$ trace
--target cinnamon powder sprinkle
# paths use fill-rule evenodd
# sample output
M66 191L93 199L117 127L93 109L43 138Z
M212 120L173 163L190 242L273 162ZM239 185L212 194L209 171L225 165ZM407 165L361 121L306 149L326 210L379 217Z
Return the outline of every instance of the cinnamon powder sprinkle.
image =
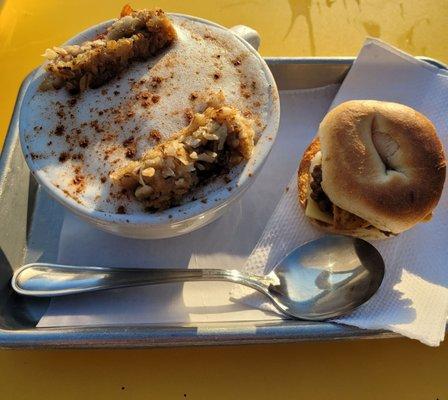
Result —
M89 142L88 138L82 138L79 142L79 146L82 148L87 148L89 144Z
M135 157L136 153L136 149L131 147L130 147L126 149L125 156L128 158L133 159Z
M76 185L80 185L82 184L84 180L84 176L82 175L76 175L73 179L73 183Z
M123 145L126 149L125 156L128 158L134 158L136 154L136 144L133 136L131 136L123 142Z
M63 163L69 159L70 155L66 152L62 152L59 157L59 162Z
M124 206L122 205L120 205L117 209L117 214L126 214L126 210Z
M78 154L73 154L71 158L74 160L77 160L82 161L84 159L84 155L80 153L76 153Z
M65 127L63 125L59 125L55 128L54 133L57 136L61 136L63 135L65 131Z
M152 80L151 85L154 89L155 88L162 82L162 78L160 77L153 77Z
M97 133L100 133L104 131L104 129L99 126L99 124L98 120L93 120L95 121L91 121L90 124L91 127L94 128Z
M132 136L130 137L123 142L123 146L125 147L129 147L132 143L133 145L134 139L134 137Z
M187 109L184 114L185 116L185 118L188 124L190 123L193 118L194 115L191 109Z
M160 141L162 137L160 132L158 130L152 129L149 134L150 138L158 142Z

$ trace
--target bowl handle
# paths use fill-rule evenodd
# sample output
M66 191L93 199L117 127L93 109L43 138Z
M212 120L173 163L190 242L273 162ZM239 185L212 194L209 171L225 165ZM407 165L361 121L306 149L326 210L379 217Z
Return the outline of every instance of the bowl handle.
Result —
M247 42L257 51L260 45L260 37L257 31L247 26L243 25L237 25L230 28L229 29L235 34L246 41Z

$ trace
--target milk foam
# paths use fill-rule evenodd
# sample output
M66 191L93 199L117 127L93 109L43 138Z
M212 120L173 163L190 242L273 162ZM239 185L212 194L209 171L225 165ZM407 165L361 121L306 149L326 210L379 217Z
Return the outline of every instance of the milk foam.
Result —
M178 40L162 54L145 62L135 63L118 78L97 89L91 89L76 97L69 96L65 90L36 92L24 106L26 110L19 129L24 130L28 155L39 170L44 170L52 183L70 197L90 208L114 213L121 206L129 213L144 213L142 205L128 194L120 194L117 188L111 188L108 176L111 171L130 161L125 155L139 157L158 141L156 137L167 138L188 124L188 114L203 110L210 95L221 90L228 104L236 107L255 120L255 131L259 136L266 125L272 100L272 93L260 62L233 34L216 27L178 17L171 17L178 35Z

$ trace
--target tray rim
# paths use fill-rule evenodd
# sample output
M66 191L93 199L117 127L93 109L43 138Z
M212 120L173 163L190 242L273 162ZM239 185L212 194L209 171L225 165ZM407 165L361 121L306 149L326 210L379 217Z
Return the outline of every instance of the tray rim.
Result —
M18 329L0 329L0 348L16 349L21 348L127 348L169 347L211 345L230 345L311 341L386 338L398 338L398 334L381 330L360 329L355 327L327 322L314 323L290 320L277 321L217 322L212 323L159 325L149 324L114 326L36 328ZM13 155L14 146L18 139L18 130L14 129L18 116L18 112L25 88L35 71L34 69L24 79L19 89L8 130L3 145L0 158L0 193L2 192L7 173L7 167ZM264 57L268 65L297 64L328 64L351 65L356 57ZM446 65L435 59L427 57L415 57L442 69L448 69Z

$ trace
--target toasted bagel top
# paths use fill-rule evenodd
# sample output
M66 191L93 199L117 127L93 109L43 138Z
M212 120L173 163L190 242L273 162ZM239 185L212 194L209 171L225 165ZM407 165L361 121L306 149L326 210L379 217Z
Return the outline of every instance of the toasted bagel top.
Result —
M446 163L442 145L431 122L425 116L411 108L400 104L370 100L356 100L346 102L338 106L328 113L320 125L318 135L321 144L322 160L322 188L333 203L339 207L368 221L377 228L397 233L406 230L421 220L432 211L441 196L446 170Z

